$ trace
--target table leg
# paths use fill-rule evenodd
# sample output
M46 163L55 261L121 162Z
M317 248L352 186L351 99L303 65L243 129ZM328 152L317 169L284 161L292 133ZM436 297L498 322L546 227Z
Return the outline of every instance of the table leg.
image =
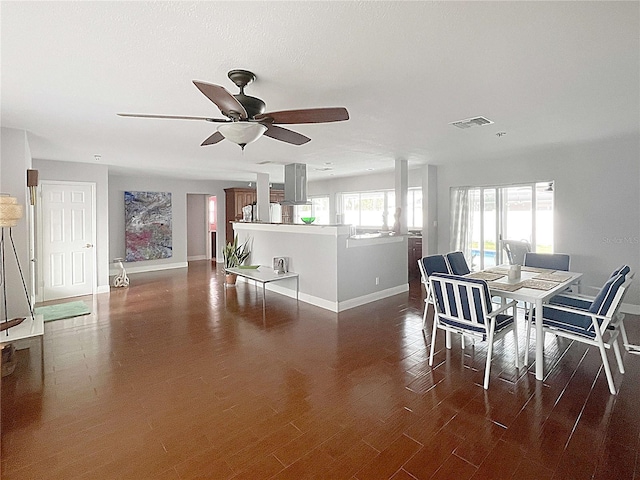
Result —
M262 298L263 302L263 319L266 314L266 300L265 287L266 283L264 282L262 282L263 292Z
M536 349L535 353L536 363L536 380L544 380L544 366L543 362L544 352L544 337L542 317L542 311L543 307L542 300L538 299L536 302L535 314L536 336Z
M41 375L42 383L44 384L45 369L44 364L44 334L40 336L41 364Z

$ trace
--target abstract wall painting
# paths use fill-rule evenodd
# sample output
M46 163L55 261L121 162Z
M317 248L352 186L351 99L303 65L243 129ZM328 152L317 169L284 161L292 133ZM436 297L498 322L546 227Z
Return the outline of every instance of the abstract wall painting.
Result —
M171 192L150 192L124 191L125 211L125 233L126 261L131 262L167 258L172 257L172 229Z

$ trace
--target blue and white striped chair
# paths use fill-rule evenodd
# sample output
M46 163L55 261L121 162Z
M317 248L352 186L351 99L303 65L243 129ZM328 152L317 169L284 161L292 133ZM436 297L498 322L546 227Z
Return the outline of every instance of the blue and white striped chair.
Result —
M433 298L429 284L429 277L434 273L450 273L448 265L443 255L429 255L431 256L426 256L418 260L418 265L421 275L421 281L424 285L426 290L424 302L425 302L422 328L425 329L429 303L433 305Z
M523 266L542 268L553 270L569 271L570 267L570 255L558 253L553 254L530 252L525 253ZM529 304L525 304L525 319L529 319L529 312L534 305ZM527 324L527 333L531 332ZM567 290L572 289L569 286ZM526 357L525 359L525 365L526 363Z
M516 368L520 368L518 349L516 313L516 301L511 301L494 311L487 283L483 280L471 279L459 276L434 273L429 278L430 285L434 296L435 312L429 361L429 365L433 367L433 360L435 349L436 333L438 329L460 334L464 337L470 337L488 342L488 346L483 388L488 389L490 370L494 341L502 337L511 330L514 335L515 361ZM505 314L508 308L512 309L512 315Z
M523 266L526 266L542 268L554 270L569 271L570 265L570 255L557 253L553 254L538 253L532 252L525 253Z
M624 368L617 338L621 331L626 338L623 322L623 315L619 314L619 309L625 294L633 279L633 275L628 266L624 266L614 272L595 297L588 297L580 295L570 295L564 294L553 297L548 305L543 306L543 331L559 336L594 346L599 348L610 392L616 395L616 391L606 351L609 348L613 348L620 372L624 374ZM530 320L525 345L525 352L528 352L530 327L534 322ZM525 365L527 360L525 355Z
M465 258L463 252L459 251L451 252L446 255L446 260L449 267L449 271L455 275L466 275L472 272L471 271Z

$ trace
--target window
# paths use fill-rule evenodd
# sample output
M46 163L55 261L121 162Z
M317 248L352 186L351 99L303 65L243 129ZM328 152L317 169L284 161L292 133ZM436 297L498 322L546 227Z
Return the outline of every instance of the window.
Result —
M409 189L407 202L408 206L407 217L408 229L422 229L423 223L422 200L422 188L416 188L414 189Z
M393 228L395 209L396 209L395 194L394 190L385 190L381 191L361 192L351 192L338 194L338 211L343 214L345 223L364 228L382 228L385 223L388 228ZM422 188L413 188L408 190L408 201L407 220L409 229L421 229L423 224L422 215Z
M453 188L451 192L451 250L459 250L464 252L473 269L483 269L506 261L499 239L524 240L530 243L534 252L553 253L553 182L542 183L488 187L469 187Z
M294 223L303 223L301 219L303 217L315 217L314 224L326 225L331 224L330 220L329 203L329 196L321 196L317 197L309 197L311 204L303 205L295 205L294 208L295 214Z

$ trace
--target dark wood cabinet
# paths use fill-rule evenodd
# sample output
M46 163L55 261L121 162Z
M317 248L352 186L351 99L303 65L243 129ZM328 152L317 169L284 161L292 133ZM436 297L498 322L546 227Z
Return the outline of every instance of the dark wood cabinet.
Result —
M409 237L408 242L408 277L410 281L415 278L419 278L420 274L418 266L418 260L422 258L422 237Z
M248 188L230 188L225 190L225 239L227 243L233 241L233 227L231 222L241 220L243 216L242 209L244 206L249 205L256 201L257 197L256 190Z
M225 236L226 242L233 241L233 227L231 222L241 220L243 216L242 208L247 205L250 205L257 201L257 193L255 189L247 188L229 188L225 190ZM284 190L270 190L270 203L280 203L284 201ZM293 206L282 206L282 219L283 223L290 223L292 218Z

